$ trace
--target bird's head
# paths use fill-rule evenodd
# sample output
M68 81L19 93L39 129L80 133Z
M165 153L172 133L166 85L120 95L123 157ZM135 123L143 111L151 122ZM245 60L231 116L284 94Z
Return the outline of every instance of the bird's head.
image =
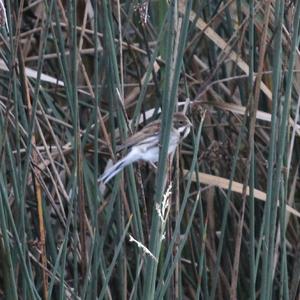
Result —
M175 112L173 118L173 125L174 129L178 130L179 133L181 137L181 139L184 139L189 134L192 124L185 114L181 112Z

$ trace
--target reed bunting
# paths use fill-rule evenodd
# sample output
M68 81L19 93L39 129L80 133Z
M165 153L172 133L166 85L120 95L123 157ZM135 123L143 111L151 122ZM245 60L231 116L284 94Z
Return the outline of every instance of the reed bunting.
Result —
M126 166L139 160L143 160L151 163L152 164L158 161L159 157L161 120L156 120L145 126L142 130L137 132L128 138L123 145L119 146L118 151L125 149L129 149L128 154L103 173L103 175L97 180L106 183L118 173ZM173 125L170 134L170 139L169 143L168 154L173 154L180 142L189 134L191 125L192 125L188 118L182 112L176 112L173 117Z

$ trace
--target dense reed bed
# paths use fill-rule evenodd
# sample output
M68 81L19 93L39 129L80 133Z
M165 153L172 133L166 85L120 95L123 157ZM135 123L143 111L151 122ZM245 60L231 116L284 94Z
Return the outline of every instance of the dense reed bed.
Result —
M265 0L197 1L62 1L1 1L0 10L0 77L0 160L0 293L2 299L299 299L300 257L299 107L300 103L299 50L300 1ZM160 157L156 167L143 162L131 164L105 185L97 179L111 164L127 153L116 151L125 139L156 118L162 118ZM180 144L172 160L167 153L174 111L184 111L193 124L191 134Z

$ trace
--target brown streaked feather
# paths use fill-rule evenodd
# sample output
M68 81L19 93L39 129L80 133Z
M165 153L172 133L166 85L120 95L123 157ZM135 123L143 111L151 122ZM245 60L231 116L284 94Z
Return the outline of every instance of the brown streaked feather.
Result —
M127 140L123 143L125 144L120 145L117 147L117 151L120 151L127 148L130 148L135 145L140 143L147 138L160 133L160 129L161 119L151 122L142 129L131 136L127 138ZM173 118L173 128L176 129L182 126L189 124L191 125L190 121L188 119L184 114L180 112L175 112Z
M160 120L157 120L152 122L147 125L142 129L131 136L127 138L127 140L122 145L118 146L118 151L120 151L127 148L130 148L135 145L141 142L147 138L159 133L160 127Z

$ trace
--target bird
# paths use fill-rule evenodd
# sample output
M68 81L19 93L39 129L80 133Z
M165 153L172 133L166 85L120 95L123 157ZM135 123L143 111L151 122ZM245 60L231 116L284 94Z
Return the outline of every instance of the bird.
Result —
M129 150L127 154L102 174L98 180L98 182L102 182L105 184L108 182L126 166L134 162L141 160L151 163L153 166L159 159L161 124L161 119L151 122L142 129L131 136L121 145L118 147L118 151L125 149ZM181 112L176 112L173 116L173 121L170 135L170 139L168 149L168 155L174 153L178 145L189 134L192 124L185 114Z

